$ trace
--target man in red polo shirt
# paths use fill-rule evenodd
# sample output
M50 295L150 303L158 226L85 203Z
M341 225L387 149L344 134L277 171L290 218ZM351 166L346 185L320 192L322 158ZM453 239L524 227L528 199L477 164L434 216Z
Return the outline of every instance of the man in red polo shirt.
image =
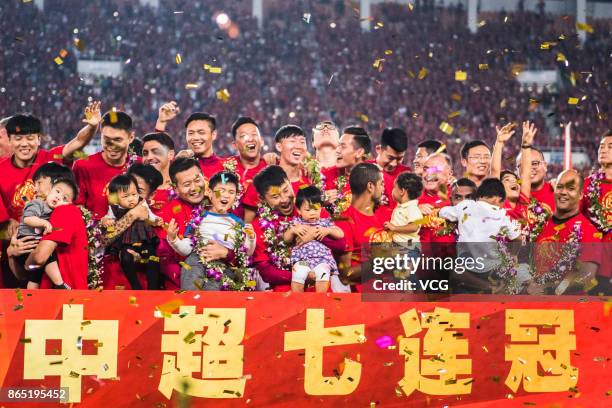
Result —
M321 173L324 180L325 200L333 216L338 216L351 204L351 193L350 186L348 181L351 170L358 164L364 162L371 151L371 140L364 128L351 126L344 129L340 138L336 153L337 160L335 166L322 169Z
M592 221L596 228L602 233L603 249L602 257L603 263L598 277L599 283L598 287L593 289L593 294L612 292L612 283L610 278L612 278L612 131L609 130L602 135L598 151L598 158L599 170L595 172L586 179L583 192L583 197L581 206L583 214ZM599 212L596 208L600 208Z
M175 187L178 197L165 205L158 214L163 219L165 224L174 223L178 228L178 234L181 238L185 235L187 227L192 218L194 209L198 207L204 200L206 191L206 180L197 161L189 158L176 158L170 166L169 175ZM162 276L165 276L165 289L180 289L180 264L184 259L171 248L166 239L167 235L165 229L157 229L160 242L157 253L160 259ZM219 250L220 245L216 244L211 250Z
M391 212L388 207L379 207L384 189L384 182L380 169L374 163L361 163L352 168L349 178L349 182L352 193L351 205L343 212L337 224L345 232L345 251L339 259L338 265L342 282L354 284L360 282L362 274L361 266L364 261L362 251L362 245L381 242L391 242L391 238L384 228L384 224L390 220Z
M384 188L385 188L383 199L381 200L383 205L388 205L391 209L395 208L397 204L393 198L392 192L395 180L400 173L407 171L411 171L409 167L403 164L404 159L408 145L408 139L406 134L402 129L396 128L387 128L383 130L381 137L381 144L376 146L376 159L368 161L377 164L383 171Z
M149 204L150 208L156 215L169 200L170 196L171 184L169 173L169 167L175 156L175 148L174 141L167 133L159 132L157 133L149 133L143 137L142 159L144 164L149 164L156 168L162 175L163 179L163 183L156 190Z
M428 254L428 243L455 243L455 235L449 228L447 221L438 216L439 209L443 207L451 205L450 198L451 194L449 184L453 175L451 158L447 154L441 153L437 153L429 156L423 165L423 192L420 198L418 199L419 207L424 216L427 216L428 222L422 225L419 233L421 243L423 243L423 252Z
M203 174L208 180L215 174L223 170L223 160L214 153L213 144L217 137L216 122L216 118L208 113L202 112L195 112L188 117L185 123L187 146L193 152L194 156L198 161Z
M79 189L79 195L76 204L85 206L92 214L94 219L98 220L105 216L108 210L108 185L112 178L127 171L128 164L128 148L134 137L132 130L132 119L127 113L120 111L109 111L102 117L101 132L102 151L85 158L77 160L74 164L73 170Z
M305 133L300 127L293 125L284 125L275 133L275 147L279 154L280 158L279 166L283 169L289 180L295 196L300 187L310 185L311 183L308 177L304 174L303 167L303 163L306 153L306 144ZM242 203L245 208L244 220L248 223L252 221L255 217L259 196L254 186L252 184L246 191L242 199Z
M9 136L9 142L13 152L9 159L0 162L0 197L0 224L4 224L3 229L7 229L7 236L9 240L18 225L24 205L34 197L34 185L31 178L40 165L50 161L54 161L60 163L70 161L74 153L87 145L95 133L100 122L100 105L98 101L86 106L85 113L84 126L75 137L65 145L46 150L40 148L42 128L41 122L38 118L28 115L13 115L6 123L6 129Z
M582 286L589 285L592 279L598 275L602 259L600 249L601 235L586 217L580 213L580 202L583 197L583 179L577 171L572 169L564 171L558 176L555 188L555 209L553 215L549 218L536 240L535 257L536 269L534 282L530 284L528 291L532 294L541 293L547 289L554 290L556 294L562 294L574 281ZM569 266L559 266L560 260L567 258L565 252L569 247L565 244L574 239L583 244L580 249L579 262Z
M290 260L286 255L290 254L290 249L284 243L282 237L284 225L292 220L296 214L294 202L294 191L284 170L279 166L271 165L255 176L253 184L259 195L261 201L267 208L272 218L268 219L265 214L259 214L252 223L256 236L256 245L252 260L254 266L258 271L263 281L272 287L274 291L289 291L292 277ZM335 253L344 250L344 239L336 240L325 237L320 241ZM303 243L315 239L316 229L312 227L304 226L308 233L301 238ZM339 283L337 276L331 276L332 291ZM314 279L314 274L310 277Z
M531 192L530 196L539 202L542 206L549 214L553 213L555 204L554 189L551 183L545 180L547 173L547 165L542 151L530 144L526 144L529 146L531 156L530 161L530 168ZM524 149L522 146L521 152L516 158L517 167L520 168L521 156Z
M63 282L72 289L88 289L88 244L87 233L81 211L76 205L68 204L56 207L49 220L53 228L52 232L43 236L35 250L29 255L25 265L27 270L36 265L44 265L50 256L55 252ZM77 194L77 185L70 179L65 179L62 183L69 184L75 197ZM45 273L40 288L51 288L52 283Z

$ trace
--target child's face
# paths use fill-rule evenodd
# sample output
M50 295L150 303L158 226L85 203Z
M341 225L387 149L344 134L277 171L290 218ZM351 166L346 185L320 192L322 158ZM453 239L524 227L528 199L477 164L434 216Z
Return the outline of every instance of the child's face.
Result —
M404 192L398 185L395 181L392 192L392 196L395 201L399 203L402 203L403 201Z
M217 183L211 191L210 196L211 204L211 208L213 212L221 214L225 214L231 211L236 199L237 193L237 188L235 184L231 183Z
M68 204L72 203L74 199L72 190L69 186L64 183L57 183L51 187L50 192L46 196L46 204L50 207L48 208L54 209L62 205Z
M149 184L141 177L137 175L134 174L132 175L137 182L137 190L140 197L140 198L144 199L148 199L152 192L150 189Z
M509 199L517 199L520 194L520 187L517 179L514 175L510 174L506 174L501 180L505 188L506 196Z
M34 183L35 193L37 198L41 199L45 199L51 190L53 185L52 186L52 181L50 177L42 176L37 179Z
M117 192L117 201L118 205L122 207L127 209L131 209L135 207L138 203L140 199L138 192L137 187L134 183L130 183L128 190Z
M308 222L314 222L320 220L321 209L321 205L318 203L310 203L306 201L298 208L298 212L301 218Z

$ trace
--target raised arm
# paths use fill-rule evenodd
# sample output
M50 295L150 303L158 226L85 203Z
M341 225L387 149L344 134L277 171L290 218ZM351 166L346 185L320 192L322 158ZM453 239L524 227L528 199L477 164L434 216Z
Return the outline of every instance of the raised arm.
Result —
M501 127L496 126L497 135L492 154L491 173L491 177L499 178L502 170L502 161L503 149L505 144L511 137L514 133L514 123L509 123L500 128Z
M531 173L532 147L537 129L534 124L526 120L522 125L522 133L521 156L519 173L519 177L521 181L521 185L520 192L526 197L530 197L531 189Z
M74 153L84 148L91 141L97 130L102 119L100 108L100 101L94 101L87 106L84 111L85 117L82 122L86 125L77 133L77 135L65 145L62 151L62 156L65 158L72 158Z
M164 132L166 128L168 122L172 120L180 113L180 109L175 101L170 102L166 103L160 107L155 127L155 131L160 132Z

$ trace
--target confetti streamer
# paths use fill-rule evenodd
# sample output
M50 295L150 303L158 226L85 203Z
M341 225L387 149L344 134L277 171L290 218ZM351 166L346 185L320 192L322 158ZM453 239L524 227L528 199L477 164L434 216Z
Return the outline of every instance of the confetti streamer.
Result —
M459 70L455 72L455 80L458 81L466 81L467 79L467 72Z
M222 102L226 103L229 101L230 95L229 90L228 92L227 88L224 88L216 92L216 95L217 99L222 101Z
M484 63L483 64L479 64L478 66L479 70L484 71L482 70L487 70L489 68L488 64Z
M578 104L579 100L579 98L571 97L570 98L569 96L567 104L574 105Z
M57 56L54 60L54 62L58 65L62 65L63 63L63 62L62 58L58 57Z
M589 32L587 33L593 33L594 31L593 27L589 24L585 23L577 23L576 26L577 30Z
M180 53L177 53L175 59L177 65L182 63L182 58Z
M448 135L450 135L453 133L454 129L451 125L446 122L442 122L439 127L440 130Z
M420 69L417 76L419 80L420 80L424 79L427 75L428 74L428 70L424 67Z

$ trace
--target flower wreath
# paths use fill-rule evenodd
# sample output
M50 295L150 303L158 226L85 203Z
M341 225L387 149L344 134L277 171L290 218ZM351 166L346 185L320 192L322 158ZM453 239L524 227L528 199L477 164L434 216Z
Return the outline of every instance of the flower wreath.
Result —
M332 218L338 218L350 205L350 194L345 195L343 192L345 187L347 183L347 179L346 175L340 175L336 180L335 184L335 188L338 193L336 200L327 206Z
M96 289L102 286L102 259L104 255L104 249L101 245L101 231L97 226L98 222L94 220L90 211L83 206L78 206L81 212L85 225L87 234L88 246L88 273L87 277L89 289Z
M497 244L500 262L500 264L497 270L497 276L499 276L505 284L507 294L517 294L521 292L522 287L517 277L517 267L518 259L508 250L508 244L509 240L507 227L503 227L495 238Z
M535 198L531 197L527 210L529 214L533 214L536 220L532 223L527 222L523 229L523 234L527 239L528 242L534 242L536 241L544 226L552 214L544 207Z
M576 222L573 227L567 241L563 247L558 260L553 267L551 267L549 271L535 277L535 283L542 285L560 281L574 266L580 254L581 245L580 245L583 236L582 225L580 222Z
M606 209L603 208L599 199L601 194L601 183L605 178L605 174L601 169L589 176L590 182L589 186L587 188L587 197L589 205L588 210L588 214L589 218L596 228L604 234L606 234L612 230L612 226L607 221L605 214Z
M313 156L309 154L307 154L304 160L304 167L313 185L314 185L322 191L324 190L324 177L321 172L321 168L319 163L317 159Z
M263 232L263 239L266 245L266 252L275 266L279 268L289 270L291 267L290 249L282 238L282 236L290 224L279 220L280 217L278 212L271 209L267 204L261 203L258 206L257 212Z
M250 267L250 258L247 254L248 250L246 246L246 233L242 225L237 222L232 228L234 235L234 250L236 261L235 266L230 266L220 260L208 261L201 255L202 249L208 244L208 240L203 237L199 227L204 217L204 206L199 206L193 210L191 222L190 220L187 229L194 232L190 237L194 250L198 254L198 258L205 271L204 281L214 280L221 283L221 290L245 291L254 289L256 283L254 279L255 273L254 269ZM226 274L227 269L231 269L234 273L234 279Z

